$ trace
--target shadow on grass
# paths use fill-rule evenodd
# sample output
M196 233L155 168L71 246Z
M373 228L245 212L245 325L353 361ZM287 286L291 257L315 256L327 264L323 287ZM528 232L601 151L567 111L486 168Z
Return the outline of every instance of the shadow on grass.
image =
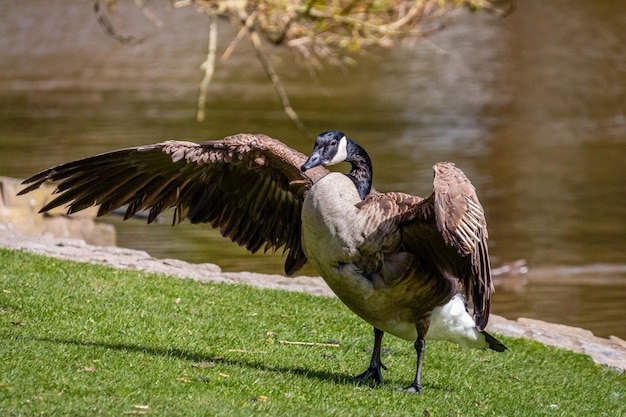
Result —
M10 335L11 338L28 340L40 342L79 346L84 347L93 347L119 351L133 352L146 354L154 356L177 358L195 363L215 361L215 357L224 355L218 354L206 354L174 348L148 347L134 344L94 342L67 339L53 338L27 337L15 335ZM310 378L328 382L332 382L349 385L359 385L353 379L352 375L337 373L332 373L300 367L268 366L259 361L225 357L219 360L222 363L240 366L261 371L286 373L300 375Z

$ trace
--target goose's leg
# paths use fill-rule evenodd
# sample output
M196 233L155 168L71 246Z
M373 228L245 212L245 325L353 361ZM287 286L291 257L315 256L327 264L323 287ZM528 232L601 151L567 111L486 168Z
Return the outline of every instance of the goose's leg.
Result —
M364 382L371 379L377 383L383 384L383 378L381 368L387 370L386 366L381 361L380 357L382 340L384 332L374 326L374 345L371 360L367 370L354 378L355 381L360 382Z
M411 385L403 389L404 391L414 393L421 393L422 389L421 380L422 372L422 368L425 346L425 339L418 332L418 337L414 345L417 355L417 365L415 378Z

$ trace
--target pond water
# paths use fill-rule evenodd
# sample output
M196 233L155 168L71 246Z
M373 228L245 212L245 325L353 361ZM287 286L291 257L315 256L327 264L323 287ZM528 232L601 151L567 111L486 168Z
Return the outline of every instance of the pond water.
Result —
M626 99L626 7L614 1L525 0L507 19L487 14L460 13L450 20L446 29L429 38L362 58L356 68L328 68L312 78L303 64L278 48L269 48L295 108L312 133L339 128L365 147L373 158L375 187L381 191L399 190L420 195L430 194L433 162L452 160L472 178L487 213L493 265L525 259L531 269L522 286L502 285L494 296L493 312L511 318L522 316L585 327L602 336L614 334L626 339L626 183L626 121L624 115ZM228 61L220 61L210 91L206 122L195 122L196 91L202 76L198 66L205 59L208 28L206 17L189 9L166 11L158 1L149 3L165 25L157 29L128 1L112 19L120 31L143 39L135 46L122 45L101 33L87 1L0 2L0 176L25 177L54 164L114 149L170 139L202 140L215 139L239 132L263 132L308 154L314 137L301 134L283 114L273 90L245 41ZM281 255L251 255L206 227L183 225L171 229L168 218L150 227L138 220L123 222L111 215L102 220L117 224L119 246L143 249L155 256L216 263L225 270L282 273ZM235 32L224 24L220 31L220 51L227 47ZM315 275L309 267L302 273Z

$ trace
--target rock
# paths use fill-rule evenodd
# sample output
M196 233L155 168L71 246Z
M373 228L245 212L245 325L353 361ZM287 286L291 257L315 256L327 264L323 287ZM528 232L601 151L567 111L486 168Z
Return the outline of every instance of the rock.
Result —
M44 186L23 196L17 196L17 192L23 188L20 180L6 177L0 177L0 233L17 233L28 236L47 234L59 238L71 238L84 240L90 244L104 246L113 246L116 242L116 235L115 228L111 225L94 222L97 212L96 208L87 209L67 217L63 209L57 208L52 210L45 214L39 214L37 210L51 200L53 188L48 186Z
M526 318L519 318L515 320L507 320L502 317L491 315L488 330L509 336L530 338L546 345L567 349L576 352L587 354L595 361L619 372L626 372L626 341L612 335L609 339L597 337L590 331L585 329Z
M82 262L89 262L119 268L159 273L201 280L207 280L214 275L218 274L222 271L216 264L190 264L183 261L171 259L158 259L150 256L147 252L111 246L93 246L80 239L55 238L49 235L37 236L24 236L17 234L0 233L0 247L20 249L52 257Z

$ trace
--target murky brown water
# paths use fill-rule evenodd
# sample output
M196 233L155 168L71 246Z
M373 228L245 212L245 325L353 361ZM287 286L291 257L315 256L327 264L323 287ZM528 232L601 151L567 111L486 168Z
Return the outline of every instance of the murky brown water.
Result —
M400 190L421 195L430 193L431 165L440 160L454 161L473 179L488 215L493 264L525 258L532 270L523 289L502 285L495 296L493 312L509 317L525 316L586 327L601 335L615 334L626 338L626 193L624 161L626 157L626 52L626 6L612 1L525 0L513 16L503 19L484 14L459 16L444 31L426 41L362 60L359 67L344 72L330 68L313 80L302 65L278 50L275 58L294 105L312 132L339 128L368 148L374 163L376 188L380 190ZM187 9L164 13L156 1L152 9L164 19L164 29L154 28L128 1L116 21L120 30L145 39L135 47L121 45L101 33L86 1L0 2L0 175L24 177L51 165L104 151L173 138L203 140L241 132L262 132L278 138L307 153L314 138L301 135L283 115L272 89L245 44L228 62L220 62L211 91L211 101L205 124L195 123L196 90L202 74L197 69L206 52L207 19ZM226 270L282 271L281 256L252 256L206 228L185 225L172 229L166 224L147 226L137 220L119 224L119 245L143 249L157 257L175 257L197 262L216 262ZM225 48L229 40L224 32L220 45Z

